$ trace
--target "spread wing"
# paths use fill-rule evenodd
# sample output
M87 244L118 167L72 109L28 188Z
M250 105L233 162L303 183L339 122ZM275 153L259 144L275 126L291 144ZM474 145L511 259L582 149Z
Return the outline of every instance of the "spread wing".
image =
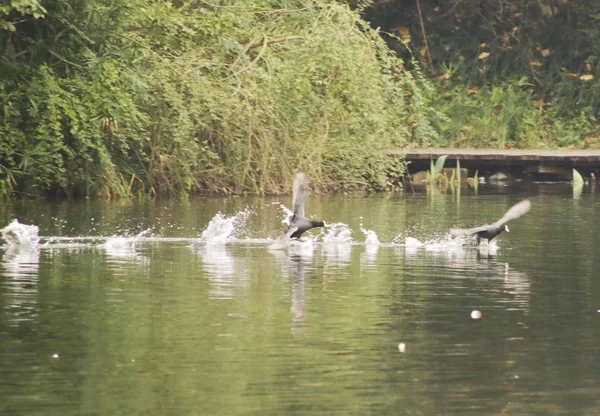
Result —
M307 192L307 178L306 174L302 172L295 173L296 174L293 186L293 212L295 216L305 217L304 202L306 198Z
M493 226L499 226L511 220L517 219L529 211L531 207L531 203L530 200L524 200L514 205L505 213L503 217L493 224Z
M524 200L514 205L505 213L503 217L494 223L472 228L466 229L451 229L450 233L452 237L456 237L464 235L469 235L473 234L493 228L497 228L509 221L519 218L530 210L531 206L530 200Z
M493 226L489 224L481 226L467 229L461 229L457 228L449 230L452 237L456 237L461 236L474 234L479 232L484 231Z

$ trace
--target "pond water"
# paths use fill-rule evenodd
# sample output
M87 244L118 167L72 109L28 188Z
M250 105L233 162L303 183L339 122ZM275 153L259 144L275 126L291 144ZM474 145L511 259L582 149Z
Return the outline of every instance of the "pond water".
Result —
M600 414L600 199L588 189L575 197L569 185L528 185L507 188L480 188L478 196L463 188L462 194L428 192L364 195L309 196L307 216L327 221L329 228L309 232L307 241L276 250L271 243L284 228L285 212L276 202L291 206L290 198L197 198L188 200L46 202L24 201L0 205L0 228L9 226L0 253L0 415L81 415L388 414L427 415ZM509 224L510 232L501 234L491 245L463 246L447 236L454 226L474 226L495 221L513 204L525 198L532 199L531 212ZM36 229L10 222L39 226L39 243ZM481 313L480 320L470 317L475 310Z

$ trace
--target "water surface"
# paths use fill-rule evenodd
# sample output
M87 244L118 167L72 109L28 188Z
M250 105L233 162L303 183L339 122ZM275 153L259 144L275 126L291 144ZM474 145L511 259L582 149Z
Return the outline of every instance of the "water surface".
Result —
M288 198L196 198L189 201L169 200L101 202L19 202L0 206L0 229L14 221L39 226L40 244L3 244L0 251L0 415L258 414L394 414L427 415L600 414L600 286L599 271L600 200L587 190L575 199L569 185L539 186L510 189L479 189L479 195L464 191L461 196L437 193L310 196L306 209L310 217L347 225L352 233L331 235L331 229L311 231L311 240L277 251L270 245L283 229L284 214L276 202L292 205ZM532 212L509 224L511 232L502 234L492 246L464 247L447 239L448 228L493 222L523 197L532 199ZM482 319L470 319L473 310L481 311Z

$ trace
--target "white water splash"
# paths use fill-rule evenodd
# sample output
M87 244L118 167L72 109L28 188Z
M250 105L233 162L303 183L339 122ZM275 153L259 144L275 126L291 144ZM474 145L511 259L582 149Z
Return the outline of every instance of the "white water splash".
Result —
M1 262L2 274L13 278L5 283L8 289L9 296L6 305L23 307L23 305L30 304L37 294L37 282L39 271L40 254L39 245L39 226L22 224L15 219L7 226L0 230L2 238L6 241L7 245L6 249L1 258ZM29 316L29 312L25 315Z
M423 242L413 237L405 237L405 246L406 254L412 256L420 249L435 253L437 252L442 253L453 254L462 252L468 249L477 249L480 255L485 257L494 256L497 254L499 247L495 241L489 242L482 240L478 247L477 245L470 244L470 240L461 237L453 238L447 235L446 236L434 238Z
M375 231L371 230L365 228L363 222L363 216L358 219L360 220L359 225L361 231L365 237L365 251L363 256L367 263L371 264L376 259L380 244L378 237Z
M408 248L414 248L421 247L425 244L423 243L417 239L412 237L406 237L405 240L405 246Z
M39 227L35 225L28 225L19 223L17 219L15 219L8 225L1 230L2 238L6 241L9 246L29 248L37 248L39 244L40 238L38 235L39 231Z
M365 238L365 244L366 246L370 246L379 245L380 243L378 236L375 231L364 228L363 221L363 217L358 218L360 219L359 226L362 233L364 234Z
M326 268L332 266L338 267L347 265L350 262L352 249L352 244L353 240L351 235L352 231L348 225L343 223L326 224L327 231L323 239L322 253L324 253L326 260Z
M223 245L227 243L235 233L242 230L251 212L250 210L246 209L230 217L228 217L219 212L212 218L207 227L203 232L197 243L201 245Z
M323 243L352 243L352 231L348 225L343 223L333 223L326 225L327 232L323 238Z
M106 251L107 254L114 257L138 257L138 253L136 247L139 241L145 236L151 232L151 229L147 229L134 236L114 236L109 238L105 243L101 245Z

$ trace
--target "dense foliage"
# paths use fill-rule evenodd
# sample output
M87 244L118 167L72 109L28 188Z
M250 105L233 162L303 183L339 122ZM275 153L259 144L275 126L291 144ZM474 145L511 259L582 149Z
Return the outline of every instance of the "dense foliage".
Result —
M370 0L364 15L373 25L398 36L388 38L389 45L404 57L416 55L435 83L434 106L448 116L450 123L439 123L440 134L437 145L511 147L585 147L595 138L600 107L600 76L598 72L600 55L600 3L596 0L454 0L443 2L436 0Z
M600 55L599 2L591 0L452 0L384 0L336 2L329 0L187 0L2 0L0 12L0 195L69 195L114 197L138 194L187 194L195 192L268 193L288 191L295 171L306 170L314 186L322 189L387 188L403 174L403 161L387 157L384 150L412 143L419 146L584 147L594 143L600 106L600 78L595 76Z
M163 2L148 0L10 0L9 5L0 6L0 48L4 51L0 65L0 194L125 196L137 193L245 192L268 193L289 190L295 170L306 170L314 185L323 189L386 186L402 174L402 161L385 156L384 149L404 145L411 136L423 141L435 137L418 72L410 73L380 37L347 5L330 2L276 0Z

